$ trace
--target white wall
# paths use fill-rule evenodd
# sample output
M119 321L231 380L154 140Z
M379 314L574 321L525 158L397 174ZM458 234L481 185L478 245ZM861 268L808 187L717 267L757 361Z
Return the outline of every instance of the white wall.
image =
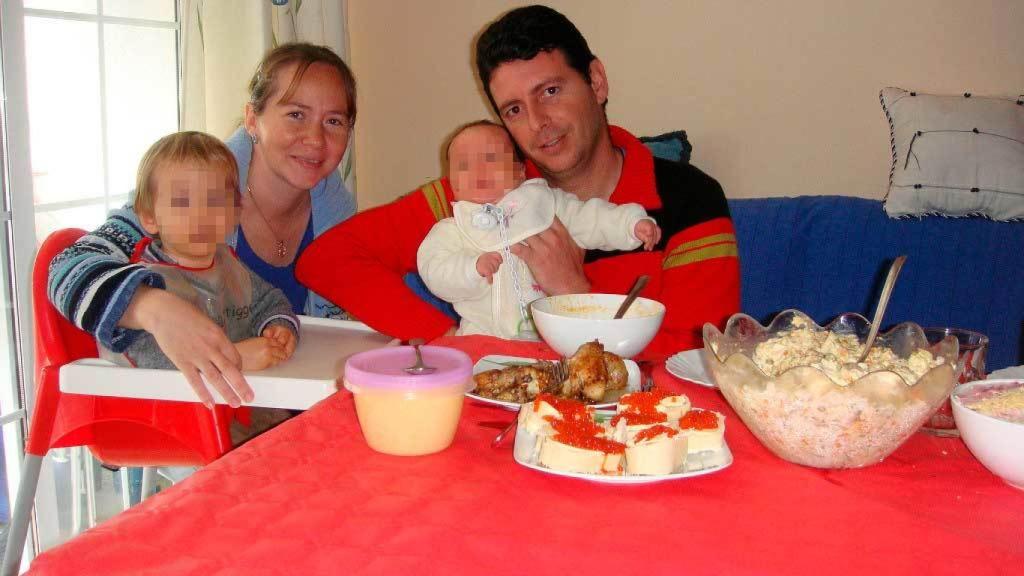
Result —
M1024 92L1024 3L1020 0L706 0L678 1L554 0L546 3L567 15L578 26L609 72L611 87L609 118L640 135L685 128L694 146L693 162L720 180L730 197L838 194L880 198L884 194L890 163L888 128L877 99L879 88L891 85L928 92L1016 95ZM359 117L356 136L359 201L363 208L390 200L439 175L439 144L457 124L490 114L472 73L471 54L474 37L499 14L524 2L453 0L351 0L349 11L351 62L359 83Z

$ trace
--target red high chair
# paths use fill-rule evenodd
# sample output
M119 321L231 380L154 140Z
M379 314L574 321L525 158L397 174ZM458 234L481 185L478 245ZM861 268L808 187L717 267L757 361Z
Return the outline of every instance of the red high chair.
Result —
M76 327L59 313L50 302L47 295L48 269L52 258L86 233L81 229L64 229L52 233L40 247L33 268L33 310L35 333L35 360L36 394L25 451L21 481L14 506L2 572L4 576L18 572L43 459L51 448L86 446L99 461L112 466L192 466L208 464L231 449L229 428L232 412L228 406L218 405L212 412L199 403L160 401L61 393L59 386L59 371L61 366L79 359L98 357L94 338Z

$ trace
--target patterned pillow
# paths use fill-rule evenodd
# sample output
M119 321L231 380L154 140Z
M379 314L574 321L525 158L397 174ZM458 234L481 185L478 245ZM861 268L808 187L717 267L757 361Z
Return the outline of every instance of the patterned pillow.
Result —
M1024 218L1024 99L971 96L970 92L962 95L932 95L886 87L880 93L880 100L890 126L892 154L889 189L885 201L885 210L891 217L931 214L954 216L982 215L997 220L1015 220Z

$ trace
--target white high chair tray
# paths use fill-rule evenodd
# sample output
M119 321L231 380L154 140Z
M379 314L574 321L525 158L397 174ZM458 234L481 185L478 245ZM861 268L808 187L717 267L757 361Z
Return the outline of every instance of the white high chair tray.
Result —
M304 410L337 391L347 357L359 352L397 343L395 339L375 331L361 322L346 321L300 316L300 341L292 358L274 367L262 371L245 373L246 380L254 390L255 399L247 405ZM100 359L83 359L63 366L60 371L60 387L63 392L96 395L179 401L197 401L197 397L180 371L121 367ZM224 402L214 391L214 396L218 403Z

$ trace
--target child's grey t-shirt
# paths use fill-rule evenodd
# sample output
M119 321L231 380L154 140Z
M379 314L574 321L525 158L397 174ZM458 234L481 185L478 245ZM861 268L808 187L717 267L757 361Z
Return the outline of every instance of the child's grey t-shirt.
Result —
M141 244L132 260L143 264L164 278L167 290L192 303L221 327L232 342L237 342L260 335L267 326L281 323L298 335L298 321L287 298L281 290L271 285L249 269L224 244L218 247L211 266L202 270L180 266L154 243ZM100 346L100 357L121 365L128 365L143 368L176 369L157 344L152 334L143 331L123 353L119 354Z

